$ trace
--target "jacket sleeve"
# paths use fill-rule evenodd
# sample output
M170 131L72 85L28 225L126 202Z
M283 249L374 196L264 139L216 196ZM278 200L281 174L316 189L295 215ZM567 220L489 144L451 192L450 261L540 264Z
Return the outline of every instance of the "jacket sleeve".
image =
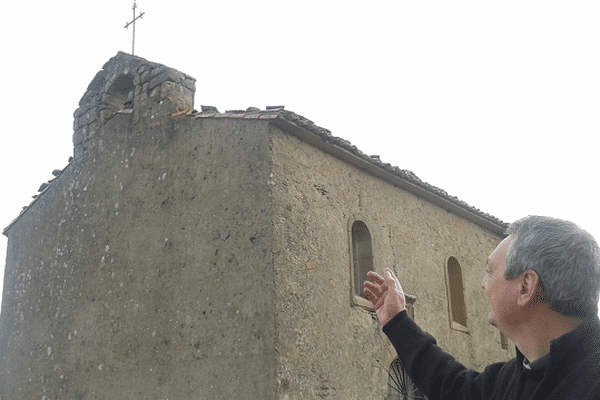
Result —
M434 338L420 329L418 325L407 316L404 310L384 326L383 330L395 348L403 366L415 384L430 400L443 399L466 399L470 400L494 398L498 393L494 393L502 380L500 370L505 363L499 363L490 365L481 373L468 369L438 347Z

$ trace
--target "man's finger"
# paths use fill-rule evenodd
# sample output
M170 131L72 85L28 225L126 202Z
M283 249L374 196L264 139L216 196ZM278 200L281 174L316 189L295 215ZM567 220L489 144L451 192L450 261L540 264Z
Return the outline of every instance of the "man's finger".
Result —
M375 284L369 281L365 281L363 285L366 288L368 288L373 291L379 291L381 285Z
M387 285L394 288L401 293L404 294L402 287L398 279L391 269L385 267L384 272L385 280Z
M363 292L365 296L368 300L371 300L376 298L373 292L369 289L365 287L363 291Z
M369 271L368 273L367 271L367 278L372 282L377 284L381 284L384 282L384 278L380 275L373 271Z
M369 281L365 281L363 286L364 286L363 292L365 292L365 294L367 290L373 295L379 297L383 291L383 290L380 285L375 284Z

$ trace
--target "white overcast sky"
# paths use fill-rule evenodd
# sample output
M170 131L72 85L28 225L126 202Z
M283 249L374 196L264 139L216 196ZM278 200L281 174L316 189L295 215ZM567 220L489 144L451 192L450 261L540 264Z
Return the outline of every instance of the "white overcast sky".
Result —
M221 111L280 104L348 140L369 155L380 155L383 161L411 171L425 181L508 223L528 214L548 215L575 221L600 240L600 214L598 210L600 164L600 1L330 1L290 0L268 1L138 0L138 10L146 13L136 25L136 55L177 69L197 78L195 105L214 105ZM92 78L117 51L131 52L131 30L123 27L132 17L132 0L30 0L0 2L0 166L1 170L0 227L5 228L32 199L40 184L52 178L51 171L65 167L72 152L72 115ZM0 236L0 250L5 260L7 238Z

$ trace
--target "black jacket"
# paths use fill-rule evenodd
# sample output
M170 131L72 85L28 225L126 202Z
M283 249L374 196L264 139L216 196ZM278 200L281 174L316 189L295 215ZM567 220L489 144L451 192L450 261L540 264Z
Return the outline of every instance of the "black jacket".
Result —
M395 348L403 365L419 389L425 393L430 400L443 399L457 399L540 400L544 399L563 400L571 399L584 400L600 400L600 321L597 316L586 321L578 328L551 342L550 357L547 367L540 369L526 369L523 364L524 356L517 350L517 357L509 362L503 362L490 365L481 373L468 369L438 347L434 338L420 329L407 315L404 310L382 328Z

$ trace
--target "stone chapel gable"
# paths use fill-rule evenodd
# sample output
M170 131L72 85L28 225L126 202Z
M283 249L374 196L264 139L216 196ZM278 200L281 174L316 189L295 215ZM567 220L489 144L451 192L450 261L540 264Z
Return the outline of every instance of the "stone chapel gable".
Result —
M220 112L213 106L194 106L196 79L172 68L119 52L93 78L74 113L73 156L66 168L59 170L3 232L9 238L0 323L0 398L92 399L105 398L296 400L320 398L399 399L410 383L393 390L390 385L404 375L360 288L366 272L390 267L401 277L410 305L410 316L436 337L443 348L474 369L512 356L514 351L487 321L488 305L479 285L487 256L503 237L506 224L423 181L413 173L365 154L347 141L281 105Z
M80 158L89 140L93 138L101 125L118 114L134 114L133 124L144 118L150 118L155 115L190 109L194 107L195 79L174 69L120 52L116 56L110 59L96 75L91 82L79 103L79 107L74 113L74 130L73 139L75 159Z

